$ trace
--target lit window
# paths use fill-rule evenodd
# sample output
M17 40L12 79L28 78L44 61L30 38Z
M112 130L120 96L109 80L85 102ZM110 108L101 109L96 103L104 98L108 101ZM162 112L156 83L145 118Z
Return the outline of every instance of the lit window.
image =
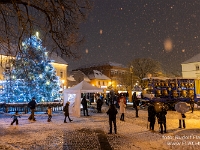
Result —
M196 65L196 70L199 70L199 65Z
M60 77L63 78L63 72L60 72Z

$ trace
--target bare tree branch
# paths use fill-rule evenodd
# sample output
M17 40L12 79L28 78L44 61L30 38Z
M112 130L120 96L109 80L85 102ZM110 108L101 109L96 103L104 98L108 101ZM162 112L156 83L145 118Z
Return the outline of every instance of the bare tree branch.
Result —
M134 59L131 63L130 61L130 66L133 66L133 72L134 76L138 77L140 81L140 83L143 87L142 79L148 76L146 75L149 74L153 74L151 75L155 76L159 73L157 72L162 72L161 64L157 61L150 58L140 58L138 59Z
M7 55L9 52L9 44L18 44L17 49L13 52L21 51L21 44L22 40L33 35L37 31L41 33L40 37L43 41L45 47L51 52L55 52L59 55L65 57L74 58L78 57L76 50L79 44L83 41L83 37L79 36L79 24L85 20L90 10L92 5L91 0L0 0L0 45L8 45L7 50Z

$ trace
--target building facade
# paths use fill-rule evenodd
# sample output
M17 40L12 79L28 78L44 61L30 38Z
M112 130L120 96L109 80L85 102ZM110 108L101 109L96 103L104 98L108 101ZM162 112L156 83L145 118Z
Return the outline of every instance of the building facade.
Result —
M185 78L190 78L199 79L200 77L200 53L198 54L182 63L181 62L182 70L182 77Z
M97 64L85 66L74 70L74 71L79 70L81 71L90 78L91 82L91 84L93 84L98 87L102 86L103 87L107 89L105 90L110 90L112 89L118 91L119 89L122 90L127 90L120 87L122 86L119 85L123 84L120 82L123 75L130 73L129 69L124 66L121 64L113 62L107 62L105 63ZM97 73L98 75L102 74L106 76L108 78L105 80L99 80L97 77ZM91 78L92 73L93 74L96 75L96 78ZM101 77L102 79L102 76Z

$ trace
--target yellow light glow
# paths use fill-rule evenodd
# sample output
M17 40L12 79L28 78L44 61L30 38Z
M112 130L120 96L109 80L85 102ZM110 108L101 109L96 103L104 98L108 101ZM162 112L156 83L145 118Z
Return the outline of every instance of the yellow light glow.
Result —
M36 32L36 37L39 38L39 32Z

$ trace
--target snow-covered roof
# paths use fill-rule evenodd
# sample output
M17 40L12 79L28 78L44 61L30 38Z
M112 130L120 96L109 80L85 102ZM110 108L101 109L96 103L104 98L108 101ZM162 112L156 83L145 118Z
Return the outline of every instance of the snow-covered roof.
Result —
M150 79L157 80L163 80L164 81L169 79L171 78L163 77L146 77L148 78L144 78L141 80L146 80Z
M183 64L191 63L196 62L200 62L200 53L187 60L182 63Z
M97 70L93 70L93 72L92 73L88 75L89 79L97 79L106 80L110 80L110 78L103 74L99 71Z
M75 76L79 75L80 77L80 75L83 76L83 80L89 82L90 82L90 80L82 71L78 70L76 71L72 71L68 73L69 77L69 81L76 81L75 77L76 78ZM71 79L72 77L73 79L74 80Z
M72 81L76 81L73 76L74 75L71 75L67 77L67 80Z
M49 59L54 61L54 63L64 64L68 64L66 61L56 54L56 53L53 52L49 54Z
M64 92L79 91L83 93L84 92L89 92L87 93L94 92L103 92L103 89L93 86L87 82L83 80L83 81L76 85L68 89L65 89Z

